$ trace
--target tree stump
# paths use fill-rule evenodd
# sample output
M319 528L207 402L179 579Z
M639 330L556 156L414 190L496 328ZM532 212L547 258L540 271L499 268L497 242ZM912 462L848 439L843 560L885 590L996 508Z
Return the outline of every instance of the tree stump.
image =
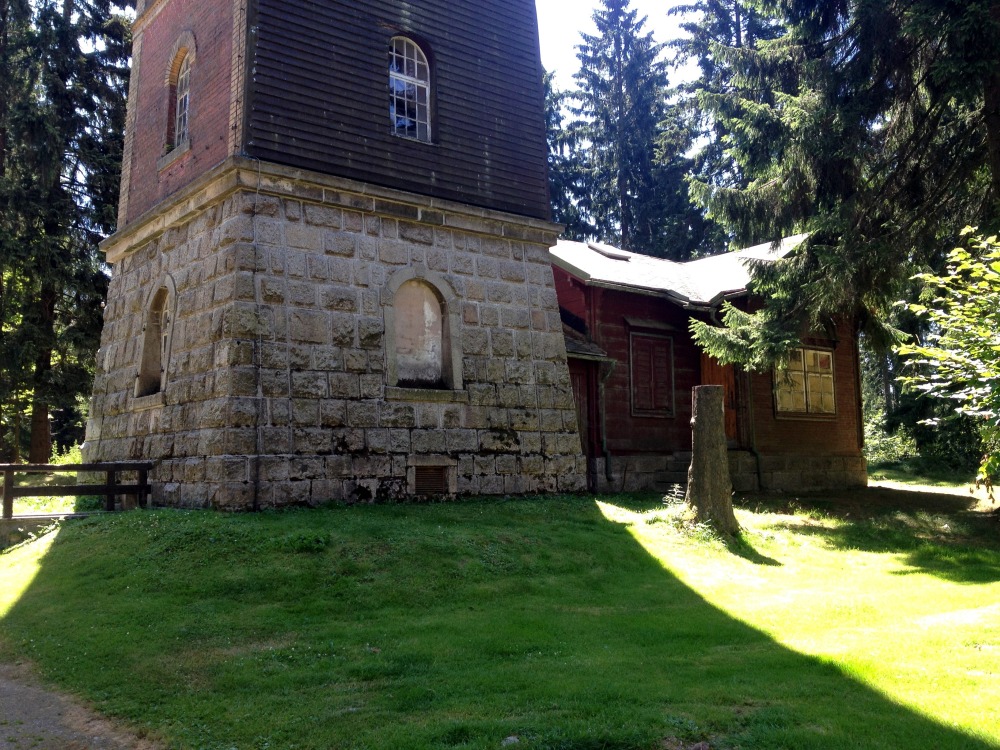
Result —
M725 432L724 388L717 385L696 386L692 390L692 457L689 469L685 502L694 513L697 521L711 523L720 533L731 535L739 531L732 505L732 488L729 470L727 440Z

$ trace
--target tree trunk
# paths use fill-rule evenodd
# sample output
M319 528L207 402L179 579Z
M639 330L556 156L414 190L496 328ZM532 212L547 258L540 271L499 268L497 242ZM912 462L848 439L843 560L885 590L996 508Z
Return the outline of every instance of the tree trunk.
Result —
M52 368L51 362L55 335L55 316L56 292L51 281L43 281L39 297L38 313L40 318L38 326L39 352L36 358L33 376L33 396L30 428L29 463L48 463L51 459L52 448L51 439L51 428L49 420L49 395L51 390L49 380Z
M36 401L32 405L29 456L29 463L49 463L51 459L51 449L52 445L48 406L43 403Z
M13 437L11 443L11 454L10 463L21 463L20 443L21 437L21 414L20 403L15 406Z
M689 470L685 502L694 511L697 521L710 523L721 533L729 535L736 534L740 530L732 508L732 488L729 470L724 408L724 387L715 385L695 386L692 390L692 458Z

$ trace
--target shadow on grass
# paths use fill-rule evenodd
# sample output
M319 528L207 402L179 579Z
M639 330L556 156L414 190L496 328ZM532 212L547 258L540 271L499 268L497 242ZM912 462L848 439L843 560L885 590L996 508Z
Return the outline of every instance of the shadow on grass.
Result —
M712 748L940 748L986 750L994 746L902 707L826 662L797 653L714 607L668 572L636 542L625 525L608 521L591 500L546 497L505 503L472 502L431 506L361 507L237 516L206 513L132 513L65 524L31 584L0 624L11 649L36 661L47 678L90 699L103 711L142 726L177 747L220 748L495 748L512 736L520 748L636 750L708 740ZM743 553L774 564L745 545Z
M964 494L898 489L879 487L840 493L810 493L794 497L766 497L746 498L742 501L759 509L780 512L816 513L821 517L836 519L836 524L781 523L776 526L799 534L822 537L835 548L901 554L912 570L901 573L924 572L958 583L990 583L1000 580L1000 524L994 513L974 510L976 499Z
M960 491L926 491L885 487L868 487L847 490L800 493L746 493L735 500L738 506L760 510L784 513L805 511L815 511L823 515L846 520L864 520L892 516L900 512L909 513L925 513L945 516L966 515L979 518L985 523L992 514L972 511L977 502L975 497Z
M735 536L722 539L729 552L748 561L758 565L775 566L780 566L783 564L775 559L761 553L755 549L746 535L738 532Z

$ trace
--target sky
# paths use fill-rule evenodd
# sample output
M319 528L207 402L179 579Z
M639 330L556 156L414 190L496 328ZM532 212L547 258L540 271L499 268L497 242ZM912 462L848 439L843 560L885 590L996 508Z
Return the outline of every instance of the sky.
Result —
M595 7L602 6L601 0L536 0L542 62L546 70L554 70L556 74L556 89L574 88L573 74L579 69L575 46L581 42L580 32L592 34L596 32L592 17ZM666 10L676 2L670 0L631 0L630 7L647 18L645 29L653 32L654 39L659 42L669 41L681 35L677 28L678 17L668 17ZM672 83L677 74L671 75Z

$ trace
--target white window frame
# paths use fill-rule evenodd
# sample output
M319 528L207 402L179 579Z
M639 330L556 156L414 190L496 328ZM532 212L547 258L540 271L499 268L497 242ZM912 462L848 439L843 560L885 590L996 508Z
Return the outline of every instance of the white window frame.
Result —
M430 67L426 56L418 44L408 37L398 35L390 40L388 67L389 71L389 112L392 135L428 143L432 141L431 98L431 84Z
M181 61L174 87L173 139L173 149L187 142L189 138L190 86L191 60L191 53L186 53Z

